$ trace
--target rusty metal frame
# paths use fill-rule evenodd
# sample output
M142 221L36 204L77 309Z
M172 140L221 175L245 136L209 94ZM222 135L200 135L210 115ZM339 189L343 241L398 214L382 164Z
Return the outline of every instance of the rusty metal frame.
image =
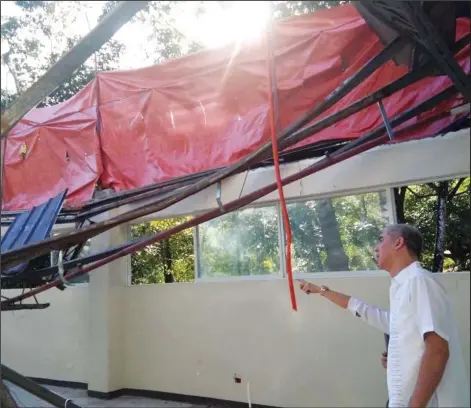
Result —
M454 58L453 54L428 17L423 11L419 1L402 1L376 0L361 0L360 2L365 9L384 24L398 33L404 38L414 45L420 48L421 51L429 55L434 62L439 71L448 76L453 82L461 94L466 98L468 102L471 101L471 81Z

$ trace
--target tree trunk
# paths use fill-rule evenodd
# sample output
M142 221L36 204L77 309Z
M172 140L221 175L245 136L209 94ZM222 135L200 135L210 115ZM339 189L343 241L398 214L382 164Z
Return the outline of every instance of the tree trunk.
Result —
M394 193L395 202L396 210L396 215L397 223L402 224L406 222L405 219L404 206L405 202L405 198L407 187L399 187L393 189Z
M13 398L8 388L3 381L1 381L0 396L0 407L3 408L19 408L18 404L16 402Z
M170 239L166 239L162 241L162 253L164 268L164 282L167 283L173 283L175 282L174 277L172 271L172 256L170 246Z
M362 208L362 213L360 216L362 222L365 222L368 218L368 212L366 204L364 195L360 195L360 199ZM381 207L381 204L380 205Z
M384 221L388 223L392 223L392 221L390 218L388 203L387 197L385 193L381 192L379 195L379 203L381 212L381 216Z
M448 194L449 181L443 181L438 184L438 194L436 212L436 223L435 246L434 258L433 267L433 272L442 272L443 270L445 243L446 221L446 210Z
M323 237L324 244L327 254L327 267L329 271L349 271L349 259L346 254L342 244L337 220L335 214L335 210L332 203L332 200L327 199L325 200L318 200L316 203L316 207Z

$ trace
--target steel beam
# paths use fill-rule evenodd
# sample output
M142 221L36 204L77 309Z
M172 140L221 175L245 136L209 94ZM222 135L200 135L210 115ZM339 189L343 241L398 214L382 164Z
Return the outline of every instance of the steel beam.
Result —
M34 381L22 375L8 367L2 364L1 369L2 380L6 380L16 385L26 391L32 394L58 408L81 408L80 406L74 403L71 399L67 399L57 394Z
M394 30L414 45L420 48L421 51L429 55L436 66L443 74L448 76L453 82L460 93L466 98L468 102L471 100L471 80L462 69L455 59L449 48L429 18L422 10L421 2L415 1L396 1L392 2L387 0L361 0L361 4L368 12L390 28Z

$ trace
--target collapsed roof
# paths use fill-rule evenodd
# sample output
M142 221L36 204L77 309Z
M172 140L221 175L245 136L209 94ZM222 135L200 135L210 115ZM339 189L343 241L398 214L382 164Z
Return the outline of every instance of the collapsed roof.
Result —
M121 192L228 166L240 160L270 140L268 116L267 42L262 38L257 42L204 51L146 68L126 71L102 72L74 97L58 105L31 110L9 133L6 145L4 175L3 206L4 210L24 210L40 204L68 189L66 207L81 208L92 198L97 184ZM346 5L274 23L274 47L280 128L285 128L330 94L383 49L380 39L352 5ZM377 106L370 106L291 146L287 150L333 141L355 139L384 122ZM426 113L412 119L397 129L399 140L432 136L460 119L463 115L442 115L464 102L462 95L455 94ZM402 89L383 100L387 116L395 117L453 84L448 76L429 76ZM327 117L403 76L409 69L389 61L374 72L345 97L321 114L320 118ZM457 18L456 23L456 41L470 33L469 18ZM469 45L456 54L456 60L468 75L470 71Z

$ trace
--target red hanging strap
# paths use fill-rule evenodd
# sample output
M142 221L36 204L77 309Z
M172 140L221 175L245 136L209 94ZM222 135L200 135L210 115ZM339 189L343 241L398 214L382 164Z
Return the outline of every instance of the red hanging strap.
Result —
M285 236L285 241L286 245L285 249L286 267L288 278L292 309L297 312L297 306L293 278L291 259L291 248L292 236L291 229L281 178L279 166L278 143L277 144L278 130L278 117L277 104L275 100L277 93L276 77L275 64L273 56L273 24L270 16L267 33L267 62L269 84L268 88L269 102L269 116L272 145L277 187L280 199ZM272 17L272 8L270 8L270 13Z

